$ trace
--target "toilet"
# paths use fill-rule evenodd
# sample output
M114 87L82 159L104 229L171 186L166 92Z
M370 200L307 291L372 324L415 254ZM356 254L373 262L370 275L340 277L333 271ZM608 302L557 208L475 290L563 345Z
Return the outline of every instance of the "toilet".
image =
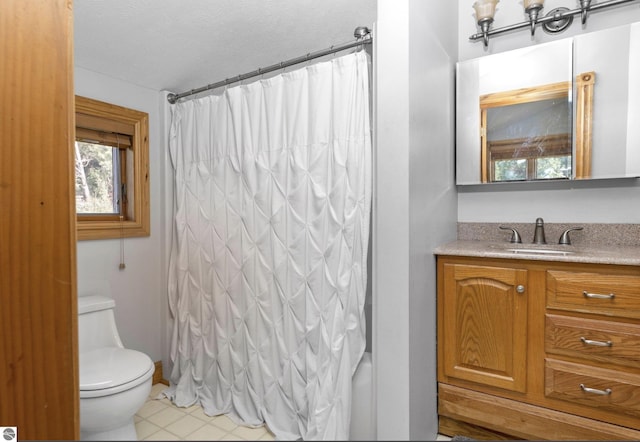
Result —
M146 401L151 390L152 378L155 368L153 361L144 353L134 350L124 348L116 326L114 313L115 303L113 299L98 294L78 297L79 376L80 380L80 440L137 440L133 417Z

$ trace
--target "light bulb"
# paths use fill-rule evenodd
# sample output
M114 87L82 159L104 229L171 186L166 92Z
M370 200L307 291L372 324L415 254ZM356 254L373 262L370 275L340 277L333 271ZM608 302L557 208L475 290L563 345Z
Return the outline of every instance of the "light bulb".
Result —
M476 15L476 19L479 23L482 20L493 19L495 13L496 5L500 0L477 0L473 5Z
M524 0L523 2L525 11L532 7L536 7L541 8L544 4L544 0Z

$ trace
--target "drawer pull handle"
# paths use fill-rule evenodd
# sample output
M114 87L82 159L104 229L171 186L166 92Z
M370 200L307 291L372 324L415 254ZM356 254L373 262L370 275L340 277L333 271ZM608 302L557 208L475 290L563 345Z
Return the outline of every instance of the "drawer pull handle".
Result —
M583 294L586 298L605 299L613 299L616 295L612 293L608 294L604 294L590 293L585 290L584 292L583 290Z
M586 393L590 393L600 395L610 395L613 391L609 388L605 389L607 390L602 390L586 387L585 388L584 384L580 384L580 388Z
M580 340L583 343L587 345L597 346L604 347L610 347L613 345L611 341L602 341L590 340L583 337L581 337Z

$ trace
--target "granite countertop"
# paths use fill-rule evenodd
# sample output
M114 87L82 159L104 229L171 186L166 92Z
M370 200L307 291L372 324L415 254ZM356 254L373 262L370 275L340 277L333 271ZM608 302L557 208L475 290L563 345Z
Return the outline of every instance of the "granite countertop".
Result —
M585 263L626 265L640 265L640 246L624 246L620 245L608 246L566 245L548 244L544 245L530 244L514 244L509 242L489 241L459 240L441 245L434 250L435 255L447 255L534 260ZM549 253L544 253L545 249Z

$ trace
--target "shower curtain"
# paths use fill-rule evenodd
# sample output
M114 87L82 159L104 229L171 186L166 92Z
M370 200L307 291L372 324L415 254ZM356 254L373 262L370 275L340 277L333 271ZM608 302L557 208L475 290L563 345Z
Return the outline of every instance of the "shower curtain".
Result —
M226 414L237 422L252 426L266 424L278 439L347 440L350 431L351 379L365 348L364 309L371 196L371 152L368 61L366 52L360 51L248 84L226 89L224 93L173 105L169 147L175 174L175 224L170 257L169 300L173 323L171 354L173 364L167 396L179 407L200 403L208 415Z

